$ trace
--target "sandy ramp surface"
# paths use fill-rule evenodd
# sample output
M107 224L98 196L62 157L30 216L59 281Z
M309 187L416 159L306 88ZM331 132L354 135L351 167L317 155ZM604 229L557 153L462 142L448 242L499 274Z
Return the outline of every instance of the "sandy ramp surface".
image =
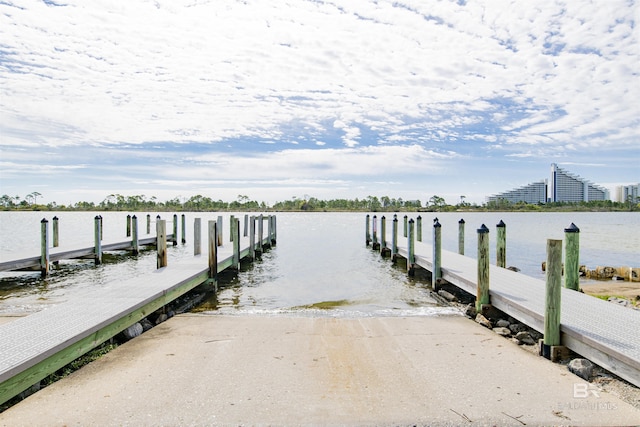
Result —
M640 411L609 394L591 389L587 382L568 372L566 368L525 351L509 341L463 317L394 317L362 318L231 316L187 314L172 318L79 371L28 398L0 415L0 426L147 425L415 425L640 425Z

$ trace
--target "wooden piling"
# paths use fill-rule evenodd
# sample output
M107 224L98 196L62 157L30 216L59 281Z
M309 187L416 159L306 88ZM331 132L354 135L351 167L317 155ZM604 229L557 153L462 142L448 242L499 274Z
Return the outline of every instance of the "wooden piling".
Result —
M129 213L126 218L126 237L131 237L131 226L132 228L131 221L132 217Z
M381 218L381 225L380 250L382 256L388 256L389 254L389 250L387 246L386 237L386 217L383 215Z
M460 255L464 255L465 251L465 223L464 219L460 219L458 222L459 225L458 230L458 252Z
M57 216L54 216L52 225L53 229L53 247L58 247L59 245L59 220Z
M217 240L217 245L222 247L223 243L223 217L218 215L217 220L216 232Z
M156 234L157 256L157 268L167 267L167 247L166 224L166 220L157 220L156 225Z
M219 225L217 221L210 220L208 223L208 255L209 275L209 279L213 281L214 285L214 288L217 292L217 267L218 263L217 256L217 249L219 240L218 231L218 225Z
M404 237L408 237L408 217L406 214L404 217Z
M132 251L135 256L139 253L139 246L138 225L138 220L136 215L133 215L131 219L132 223Z
M560 322L561 300L562 260L562 240L547 239L547 258L546 281L545 306L544 323L544 334L542 350L542 355L551 360L551 346L560 346Z
M48 225L48 221L44 217L41 221L41 252L40 265L41 277L47 277L49 273L49 244Z
M256 250L258 252L258 256L261 256L263 252L263 214L259 215L257 219L258 223L258 242Z
M432 281L432 289L438 291L437 280L442 277L441 268L441 262L442 258L441 251L441 224L437 220L433 225L433 270L431 275Z
M174 214L173 217L173 229L172 242L173 246L176 246L178 241L178 218L177 214Z
M103 236L103 228L104 230L103 223L103 218L100 214L99 216L100 228L100 239L102 242Z
M415 276L415 240L414 221L412 218L408 223L408 251L407 266L408 276Z
M506 266L506 225L501 219L500 222L496 225L497 229L496 234L496 265L505 268Z
M366 216L366 233L365 231L366 246L369 246L370 240L371 242L370 231L370 216L368 213Z
M184 244L186 243L186 219L185 214L182 214L181 217L182 234L181 243Z
M235 226L235 217L234 215L230 215L229 225L230 241L231 242L235 241L234 240L234 235L233 231Z
M477 231L478 237L477 272L477 287L476 310L479 314L482 310L482 306L490 304L489 281L489 229L483 224Z
M246 237L248 236L248 221L249 217L248 214L245 214L244 217L244 223L243 236Z
M147 214L146 219L147 219L146 224L146 233L147 235L150 234L151 230L151 215L149 214Z
M274 234L273 221L274 216L270 215L267 218L267 232L268 236L267 241L267 245L270 249L272 247L274 239L273 232Z
M271 241L272 245L275 245L277 242L277 219L276 215L271 215L271 219L272 231Z
M573 222L569 227L564 229L565 235L565 287L574 290L579 290L579 236L580 230Z
M398 250L398 219L396 214L394 214L394 217L392 223L392 244L391 253L392 261L395 262L397 258Z
M102 260L101 238L102 232L102 219L99 215L94 218L94 242L95 240L94 251L95 263L96 265L101 264Z
M422 217L420 216L419 215L416 219L416 240L420 242L422 242Z
M199 255L201 255L201 218L195 218L194 221L194 256Z
M240 269L240 249L241 251L240 242L240 224L239 219L232 216L230 223L232 224L231 234L231 238L233 243L233 264L232 268L238 270Z
M250 239L249 248L249 255L252 261L256 259L256 230L255 228L256 218L255 216L251 216L249 220L249 241Z
M380 249L380 245L378 241L377 230L377 216L375 215L373 216L372 229L372 249L374 250L378 250Z

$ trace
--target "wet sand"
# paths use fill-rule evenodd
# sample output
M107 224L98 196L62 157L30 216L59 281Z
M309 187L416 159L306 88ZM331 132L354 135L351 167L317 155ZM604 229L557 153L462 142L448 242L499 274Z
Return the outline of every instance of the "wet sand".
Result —
M634 425L640 424L640 411L610 394L598 391L560 365L554 364L523 349L464 317L423 317L335 318L236 316L185 314L170 319L64 379L38 392L0 415L0 426L142 425L487 425Z
M586 294L597 296L615 296L624 297L630 299L634 302L637 296L640 296L640 282L636 282L613 280L607 280L605 281L591 282L579 285Z

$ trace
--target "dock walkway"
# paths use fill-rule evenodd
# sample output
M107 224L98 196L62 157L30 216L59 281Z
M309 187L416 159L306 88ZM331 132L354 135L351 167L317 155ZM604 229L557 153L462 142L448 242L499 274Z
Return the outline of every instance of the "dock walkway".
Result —
M563 345L640 388L640 311L619 306L585 294L562 287L561 292L561 341ZM544 332L544 321L546 285L544 281L491 264L489 275L491 305L540 332ZM478 268L476 259L442 249L441 277L448 282L473 295L477 294L477 280ZM429 271L433 271L433 245L418 240L415 244L415 261L417 265ZM408 258L408 239L399 237L398 242L398 255ZM387 231L386 242L392 242L392 232Z
M206 253L150 272L146 275L107 284L72 297L66 302L0 326L0 404L5 402L65 365L199 285L211 280L210 276L209 255ZM259 252L275 243L275 228L265 235L257 238L239 236L238 245L231 243L216 248L217 272L236 266L244 258L254 255L251 245L255 245L253 250Z

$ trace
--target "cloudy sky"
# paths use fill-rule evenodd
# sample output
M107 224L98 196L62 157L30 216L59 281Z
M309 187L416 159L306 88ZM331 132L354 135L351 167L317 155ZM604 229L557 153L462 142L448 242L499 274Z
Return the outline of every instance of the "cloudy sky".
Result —
M160 200L197 195L233 202L239 194L268 203L307 195L322 199L385 196L426 201L435 194L455 204L463 194L467 201L483 203L486 196L548 178L551 162L607 188L640 182L640 4L632 0L513 0L410 0L397 2L357 0L211 0L95 0L0 1L0 194L23 197L34 190L42 194L40 201L65 204L81 200L99 202L111 194L156 196Z

